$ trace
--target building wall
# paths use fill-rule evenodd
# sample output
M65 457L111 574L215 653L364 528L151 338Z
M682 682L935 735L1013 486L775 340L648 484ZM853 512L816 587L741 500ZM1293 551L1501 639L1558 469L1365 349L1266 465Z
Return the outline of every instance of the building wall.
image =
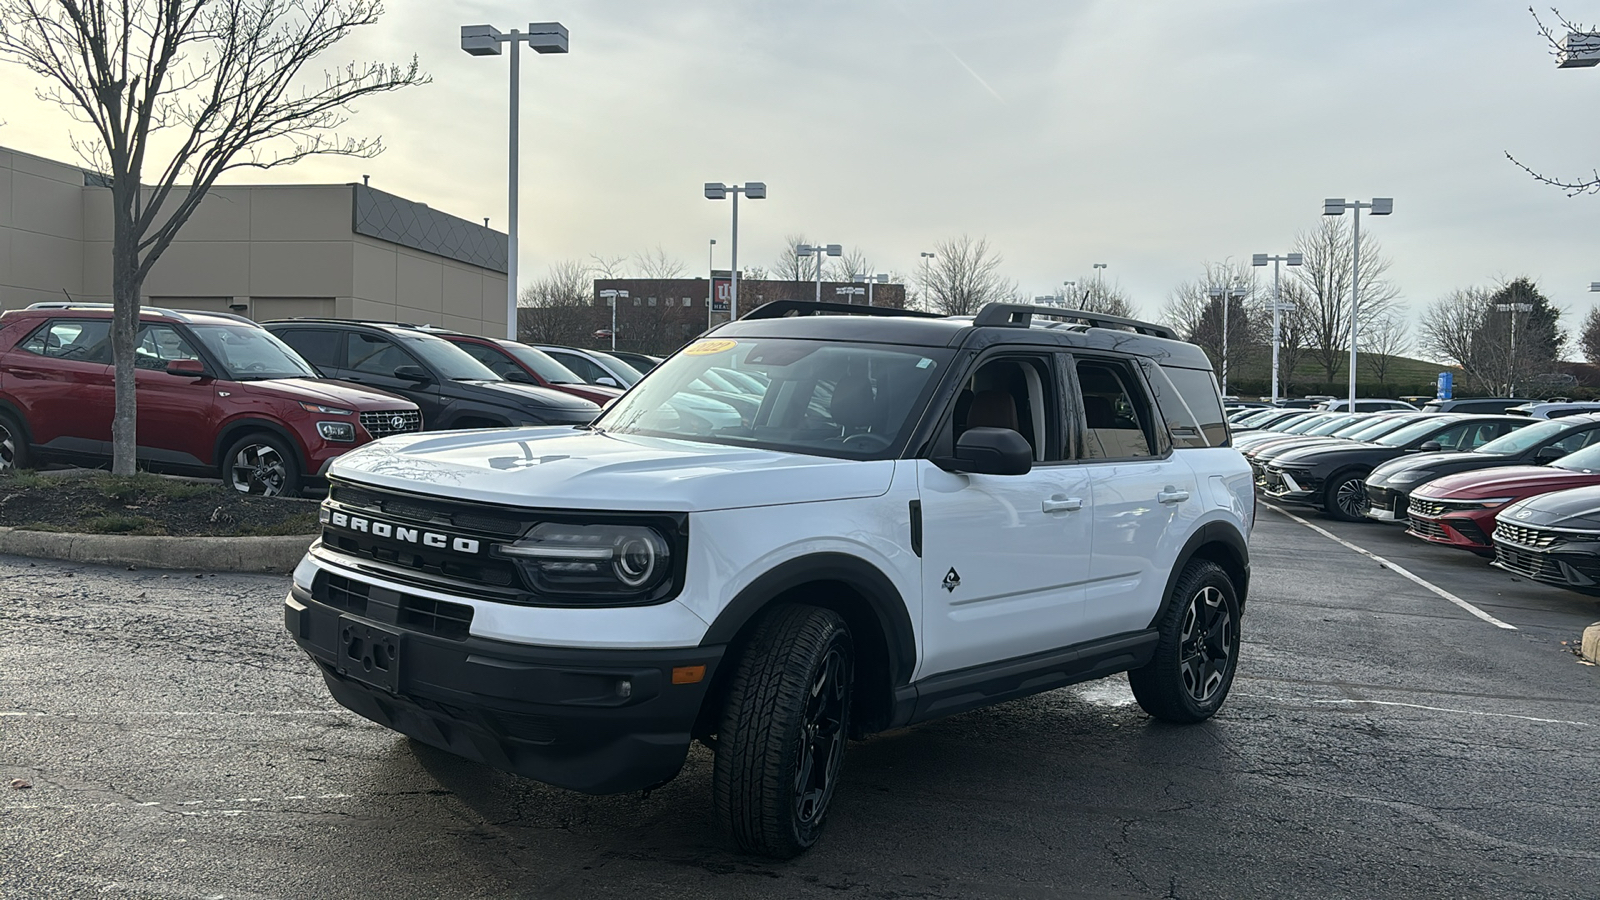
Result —
M144 302L153 305L241 313L261 321L298 316L354 318L434 324L474 334L504 336L506 283L504 272L355 232L353 209L357 192L377 195L438 231L442 222L454 235L466 231L480 245L503 244L504 235L360 185L243 185L213 187L151 271L143 286ZM73 300L107 302L111 299L111 198L109 188L87 185L81 169L0 149L0 307L13 308L44 300ZM167 201L169 209L182 200L176 195Z

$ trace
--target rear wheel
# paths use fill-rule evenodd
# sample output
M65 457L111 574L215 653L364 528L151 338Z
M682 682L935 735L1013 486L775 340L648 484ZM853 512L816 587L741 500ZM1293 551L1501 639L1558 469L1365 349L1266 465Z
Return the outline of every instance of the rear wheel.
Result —
M30 462L26 433L9 414L0 413L0 472L29 468Z
M1366 473L1357 471L1346 471L1338 473L1328 481L1323 490L1324 511L1331 517L1340 521L1363 521L1369 505L1365 487Z
M768 612L744 648L730 684L716 743L714 794L717 814L740 849L776 858L792 858L812 846L820 836L844 758L853 685L853 645L847 625L836 613L815 607L785 605Z
M301 475L297 455L280 437L264 432L255 432L241 437L231 445L222 458L220 474L224 484L241 493L269 496L297 496L301 488Z
M1127 674L1138 705L1155 718L1174 723L1195 723L1213 716L1227 696L1236 668L1240 642L1240 611L1233 582L1221 567L1206 559L1196 559L1187 564L1173 589L1173 598L1157 626L1159 638L1156 652L1146 665Z

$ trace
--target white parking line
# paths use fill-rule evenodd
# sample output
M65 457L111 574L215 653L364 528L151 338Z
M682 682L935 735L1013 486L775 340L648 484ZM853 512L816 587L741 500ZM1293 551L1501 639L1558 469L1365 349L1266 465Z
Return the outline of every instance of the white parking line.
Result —
M1491 718L1505 718L1541 724L1565 725L1588 728L1600 727L1593 723L1578 721L1535 717L1523 715L1438 707L1404 702L1363 699L1310 699L1236 693L1231 696L1260 700L1267 700L1295 704L1353 706L1365 705L1404 708L1430 712L1446 713Z
M1363 548L1342 539L1313 523L1271 503L1263 503L1265 507L1273 510L1349 549L1374 560L1390 570L1436 594L1486 622L1506 630L1518 630L1515 626L1500 620L1454 594L1416 575L1396 564Z

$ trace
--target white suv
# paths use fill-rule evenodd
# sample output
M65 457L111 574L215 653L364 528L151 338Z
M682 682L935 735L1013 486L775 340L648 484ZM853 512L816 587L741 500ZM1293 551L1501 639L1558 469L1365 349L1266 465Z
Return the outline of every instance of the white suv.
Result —
M591 425L417 435L389 439L344 455L332 466L321 537L295 572L285 623L343 706L422 742L551 784L596 794L650 788L676 776L694 739L713 747L717 815L741 848L781 858L798 854L819 838L848 739L1127 670L1138 704L1160 720L1195 723L1217 712L1233 681L1250 568L1246 544L1254 513L1250 468L1231 446L1213 375L1202 352L1160 326L1058 308L989 304L976 317L946 318L881 309L783 301L719 328L665 361Z

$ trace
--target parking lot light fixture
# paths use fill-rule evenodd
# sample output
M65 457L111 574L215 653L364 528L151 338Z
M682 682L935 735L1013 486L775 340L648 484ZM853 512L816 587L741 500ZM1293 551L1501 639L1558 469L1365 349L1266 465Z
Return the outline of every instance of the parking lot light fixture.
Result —
M608 289L599 292L600 297L609 301L611 309L611 325L610 334L612 351L616 349L617 320L618 297L625 299L629 297L629 291L623 291Z
M1274 273L1274 291L1272 307L1273 318L1272 347L1271 401L1275 406L1279 398L1279 362L1281 338L1281 313L1294 309L1293 304L1284 304L1281 296L1280 263L1286 263L1293 268L1303 265L1303 254L1297 252L1285 255L1253 254L1252 265L1258 267L1265 266L1268 262L1272 262Z
M460 27L460 47L471 56L501 55L503 44L510 43L510 87L507 272L507 338L513 340L518 338L517 308L518 298L518 218L520 47L525 44L538 53L568 53L568 30L558 22L529 24L527 33L521 33L514 29L504 34L491 25L469 25Z
M1557 42L1556 62L1559 68L1574 68L1593 67L1600 64L1600 32L1570 32Z
M867 305L874 306L873 295L873 288L875 284L885 284L889 282L889 275L885 273L873 273L869 274L857 274L852 277L853 282L866 284Z
M931 277L930 261L936 257L935 253L925 251L920 253L921 260L924 271L923 284L923 295L922 302L924 307L931 311L931 307L928 302L928 294Z
M815 258L815 281L816 287L815 296L816 302L821 302L821 292L820 281L822 261L823 256L838 257L842 255L842 245L838 244L815 245L801 244L796 248L796 255L802 258L811 257Z
M730 252L730 321L738 319L738 294L739 272L737 261L738 231L738 201L741 194L752 200L767 199L766 186L764 182L747 182L742 185L728 185L721 183L704 183L704 195L707 200L722 200L732 196L732 228Z
M1589 292L1600 292L1600 282L1592 282L1589 288Z
M835 288L836 296L846 296L846 303L853 304L854 302L853 296L861 296L865 294L866 289L862 287L848 286L840 286Z
M1220 385L1223 396L1228 396L1228 364L1229 308L1233 300L1242 299L1248 295L1247 291L1240 287L1212 287L1207 290L1208 297L1222 300L1222 336Z
M1353 201L1347 202L1342 198L1327 198L1324 205L1324 216L1340 216L1347 208L1354 211L1351 281L1350 339L1348 385L1349 411L1355 410L1359 306L1359 288L1360 212L1363 208L1368 209L1375 215L1391 215L1393 198L1374 198L1371 202Z

